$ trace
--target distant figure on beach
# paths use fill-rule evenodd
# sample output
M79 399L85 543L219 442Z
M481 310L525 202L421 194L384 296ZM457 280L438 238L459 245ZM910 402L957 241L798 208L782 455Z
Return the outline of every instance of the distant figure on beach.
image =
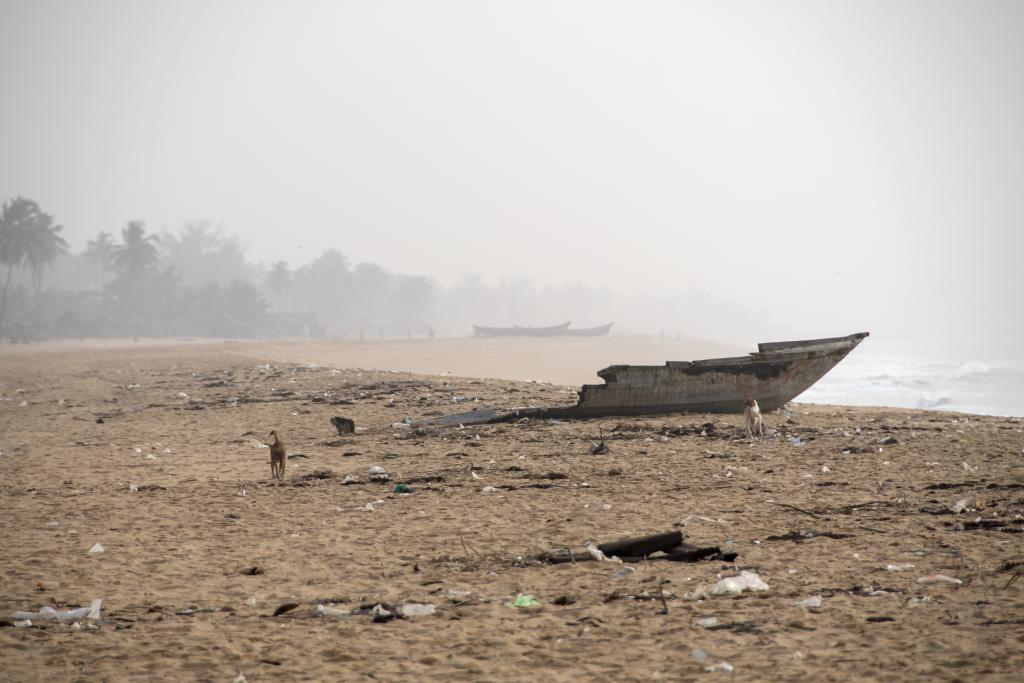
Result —
M286 449L277 432L274 430L268 434L274 439L270 446L270 454L271 460L272 478L276 480L283 480L286 460Z
M748 438L752 439L755 433L759 436L764 436L764 429L762 417L757 401L754 399L747 399L745 402L744 413Z

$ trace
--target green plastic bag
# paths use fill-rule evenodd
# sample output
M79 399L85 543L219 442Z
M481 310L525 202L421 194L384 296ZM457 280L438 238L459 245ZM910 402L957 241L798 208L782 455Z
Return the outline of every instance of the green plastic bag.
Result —
M534 609L542 607L542 604L531 595L517 595L514 601L508 604L508 606L513 607L527 609Z

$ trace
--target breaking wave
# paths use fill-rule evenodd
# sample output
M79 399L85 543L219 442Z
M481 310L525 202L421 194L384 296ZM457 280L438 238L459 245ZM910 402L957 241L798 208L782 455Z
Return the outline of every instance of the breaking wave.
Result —
M992 365L979 361L970 361L959 366L953 371L952 376L959 379L965 379L975 377L981 377L989 375L995 369Z
M1024 416L1024 362L971 360L955 363L895 356L860 347L821 380L797 399L804 402L849 405L867 405L942 410L995 415Z

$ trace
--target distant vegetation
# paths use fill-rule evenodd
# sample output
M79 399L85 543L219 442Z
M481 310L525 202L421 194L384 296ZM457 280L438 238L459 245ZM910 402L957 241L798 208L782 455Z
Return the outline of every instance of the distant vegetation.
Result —
M94 336L205 336L224 337L331 336L372 338L432 334L432 328L424 316L436 297L434 282L423 276L393 275L377 264L365 263L352 267L343 254L329 249L307 265L292 269L283 260L266 267L247 262L240 242L203 222L188 223L176 233L153 234L143 221L132 220L116 231L98 233L80 254L69 253L59 225L33 201L19 197L5 202L0 220L0 265L4 266L0 302L0 336L24 339ZM47 272L52 276L49 289L42 286Z
M0 301L0 334L7 312L7 305L13 277L17 269L24 267L28 269L32 297L23 296L34 310L39 311L44 271L67 249L67 243L59 234L64 227L54 224L52 216L41 211L37 203L21 197L4 202L0 211L0 262L6 269Z
M26 340L65 337L201 336L232 338L296 337L368 339L467 335L473 325L546 325L572 320L577 327L616 321L615 331L727 338L732 328L750 325L742 312L714 304L701 294L619 295L580 284L543 288L522 277L487 285L477 273L463 272L455 282L443 287L427 276L393 273L374 263L351 263L342 252L330 248L305 265L293 266L283 261L260 265L247 260L241 241L206 222L189 222L175 232L154 233L143 220L132 220L96 235L81 253L71 253L61 233L64 229L34 201L19 197L4 202L0 219L0 338Z

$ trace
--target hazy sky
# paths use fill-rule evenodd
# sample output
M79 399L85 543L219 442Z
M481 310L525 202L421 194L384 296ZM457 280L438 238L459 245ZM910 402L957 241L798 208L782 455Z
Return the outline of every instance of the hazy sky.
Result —
M203 217L244 238L254 259L302 264L329 246L398 271L434 275L444 283L472 270L492 279L523 274L545 284L579 281L628 291L699 290L787 319L809 334L865 330L921 334L1024 336L1024 1L704 2L250 2L57 2L0 0L0 198L21 194L37 200L64 224L73 247L138 217L158 230Z

